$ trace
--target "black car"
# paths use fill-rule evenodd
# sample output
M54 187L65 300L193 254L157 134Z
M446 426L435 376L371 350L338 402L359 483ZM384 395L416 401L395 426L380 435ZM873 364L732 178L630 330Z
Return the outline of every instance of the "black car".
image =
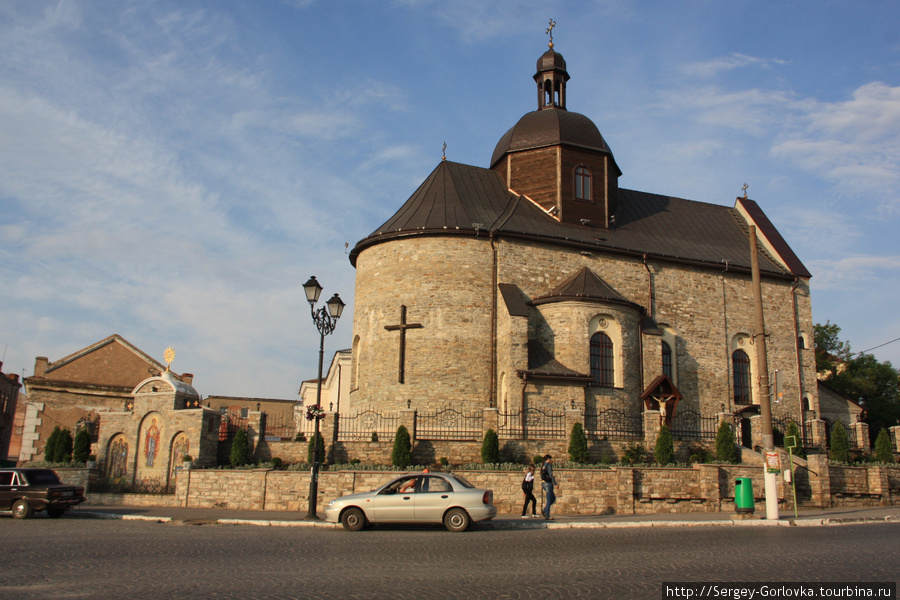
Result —
M83 487L64 484L53 470L37 468L2 468L0 472L0 511L11 511L14 518L23 519L45 509L50 517L57 518L61 516L69 509L85 501Z

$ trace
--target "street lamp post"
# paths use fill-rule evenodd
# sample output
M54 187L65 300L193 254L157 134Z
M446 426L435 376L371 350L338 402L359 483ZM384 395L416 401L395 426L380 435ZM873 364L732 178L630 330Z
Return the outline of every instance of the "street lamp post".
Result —
M303 286L307 299L310 304L311 315L320 335L316 405L315 410L307 413L307 419L311 415L315 422L315 431L313 439L313 458L311 470L311 476L307 520L317 520L317 496L318 490L320 421L324 416L321 405L321 398L325 336L330 334L334 331L337 321L340 317L345 305L336 292L327 302L325 307L321 307L317 310L315 306L323 289L313 275Z

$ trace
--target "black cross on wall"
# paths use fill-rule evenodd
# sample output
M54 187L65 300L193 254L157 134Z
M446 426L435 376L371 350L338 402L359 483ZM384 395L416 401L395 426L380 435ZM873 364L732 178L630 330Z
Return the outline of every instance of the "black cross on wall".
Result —
M400 324L385 326L385 329L389 331L400 331L399 354L399 363L398 382L402 384L405 378L405 350L406 330L422 328L424 326L419 323L407 323L407 307L401 304L401 309Z

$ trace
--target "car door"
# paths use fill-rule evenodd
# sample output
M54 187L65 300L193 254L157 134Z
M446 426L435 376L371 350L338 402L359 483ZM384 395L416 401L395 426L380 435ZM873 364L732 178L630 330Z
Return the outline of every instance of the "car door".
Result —
M421 522L431 522L438 523L442 522L444 511L453 501L453 488L449 481L437 475L424 476L415 498L415 520Z
M0 510L9 510L14 494L15 473L11 471L0 471Z
M393 482L376 495L373 501L374 506L372 510L374 516L372 522L401 522L414 520L414 504L416 495L415 488L405 492L399 491L404 484L416 478L410 477L404 477Z

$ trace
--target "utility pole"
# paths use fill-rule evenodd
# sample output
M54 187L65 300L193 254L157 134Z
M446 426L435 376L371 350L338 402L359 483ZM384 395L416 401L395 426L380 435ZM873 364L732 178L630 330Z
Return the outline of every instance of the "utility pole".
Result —
M750 225L750 234L752 282L754 298L755 325L754 342L756 348L759 383L758 392L760 400L760 410L762 426L762 441L764 456L764 479L766 510L767 520L779 520L777 480L777 472L771 472L769 465L769 457L774 454L777 460L775 452L771 410L771 402L769 394L769 382L767 356L767 342L765 330L757 240L756 226Z

